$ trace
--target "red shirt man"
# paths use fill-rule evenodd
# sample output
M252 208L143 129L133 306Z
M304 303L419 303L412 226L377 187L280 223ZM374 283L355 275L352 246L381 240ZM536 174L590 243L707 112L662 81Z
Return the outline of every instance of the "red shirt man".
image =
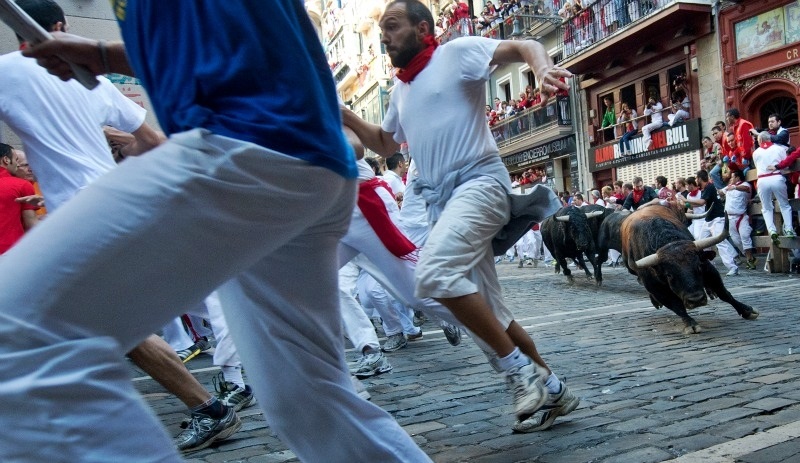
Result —
M36 223L35 206L16 202L18 198L35 194L32 184L25 180L12 176L12 173L16 172L17 166L13 150L9 145L0 144L0 254L4 254L9 249L22 237L26 230L30 228Z
M751 162L754 149L754 141L750 132L754 127L752 123L741 118L738 109L732 108L726 112L726 120L729 130L735 137L736 145L740 150L741 156Z

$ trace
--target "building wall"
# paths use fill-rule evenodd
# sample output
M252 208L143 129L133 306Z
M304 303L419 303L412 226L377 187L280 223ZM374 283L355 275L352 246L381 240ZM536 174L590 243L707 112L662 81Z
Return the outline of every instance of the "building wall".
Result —
M657 176L662 175L666 177L671 184L676 178L694 176L699 168L698 155L698 151L691 151L684 153L675 155L664 158L658 158L639 163L631 164L617 168L617 179L626 183L631 182L633 178L637 176L642 177L644 183L648 185L652 184Z
M725 111L723 88L720 84L722 80L721 58L717 32L697 40L696 47L697 53L696 57L697 71L691 70L691 75L696 78L698 87L701 122L701 126L704 134L709 136L711 128L716 121L724 120L724 109Z

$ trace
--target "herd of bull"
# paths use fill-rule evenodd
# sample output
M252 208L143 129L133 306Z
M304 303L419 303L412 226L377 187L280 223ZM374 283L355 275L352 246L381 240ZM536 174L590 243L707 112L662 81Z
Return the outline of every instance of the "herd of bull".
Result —
M717 297L733 306L741 318L755 320L759 314L757 310L736 300L725 287L722 278L712 262L716 252L707 250L726 239L728 232L727 219L723 234L698 240L694 239L686 225L691 219L704 217L685 213L680 203L670 203L666 206L654 205L643 207L634 212L625 210L615 211L600 206L590 205L579 208L572 206L563 207L541 223L542 240L556 261L556 272L562 271L571 284L574 279L567 264L566 258L573 259L586 273L588 279L593 277L597 285L602 285L602 263L607 262L609 249L620 251L624 265L648 291L652 304L657 308L666 307L681 317L685 324L684 333L697 333L701 331L700 326L686 311L707 304L709 298L713 299ZM589 271L583 257L594 267L594 276Z

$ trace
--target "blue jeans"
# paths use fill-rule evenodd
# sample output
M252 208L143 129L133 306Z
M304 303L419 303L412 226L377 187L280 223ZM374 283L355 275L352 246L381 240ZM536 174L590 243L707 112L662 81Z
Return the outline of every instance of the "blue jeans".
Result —
M622 153L623 149L623 143L624 145L624 150L626 151L630 151L630 140L633 136L637 134L637 130L633 130L626 132L621 138L619 144L620 150Z

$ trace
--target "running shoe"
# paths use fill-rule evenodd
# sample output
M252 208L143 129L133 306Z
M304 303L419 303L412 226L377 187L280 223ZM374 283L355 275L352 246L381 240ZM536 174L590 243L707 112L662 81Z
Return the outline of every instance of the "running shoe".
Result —
M184 421L180 426L185 429L175 438L174 442L178 449L183 452L191 452L206 448L215 442L226 439L232 435L241 428L242 424L233 407L226 407L226 413L220 418L216 419L204 414L195 412L191 416L189 420Z

